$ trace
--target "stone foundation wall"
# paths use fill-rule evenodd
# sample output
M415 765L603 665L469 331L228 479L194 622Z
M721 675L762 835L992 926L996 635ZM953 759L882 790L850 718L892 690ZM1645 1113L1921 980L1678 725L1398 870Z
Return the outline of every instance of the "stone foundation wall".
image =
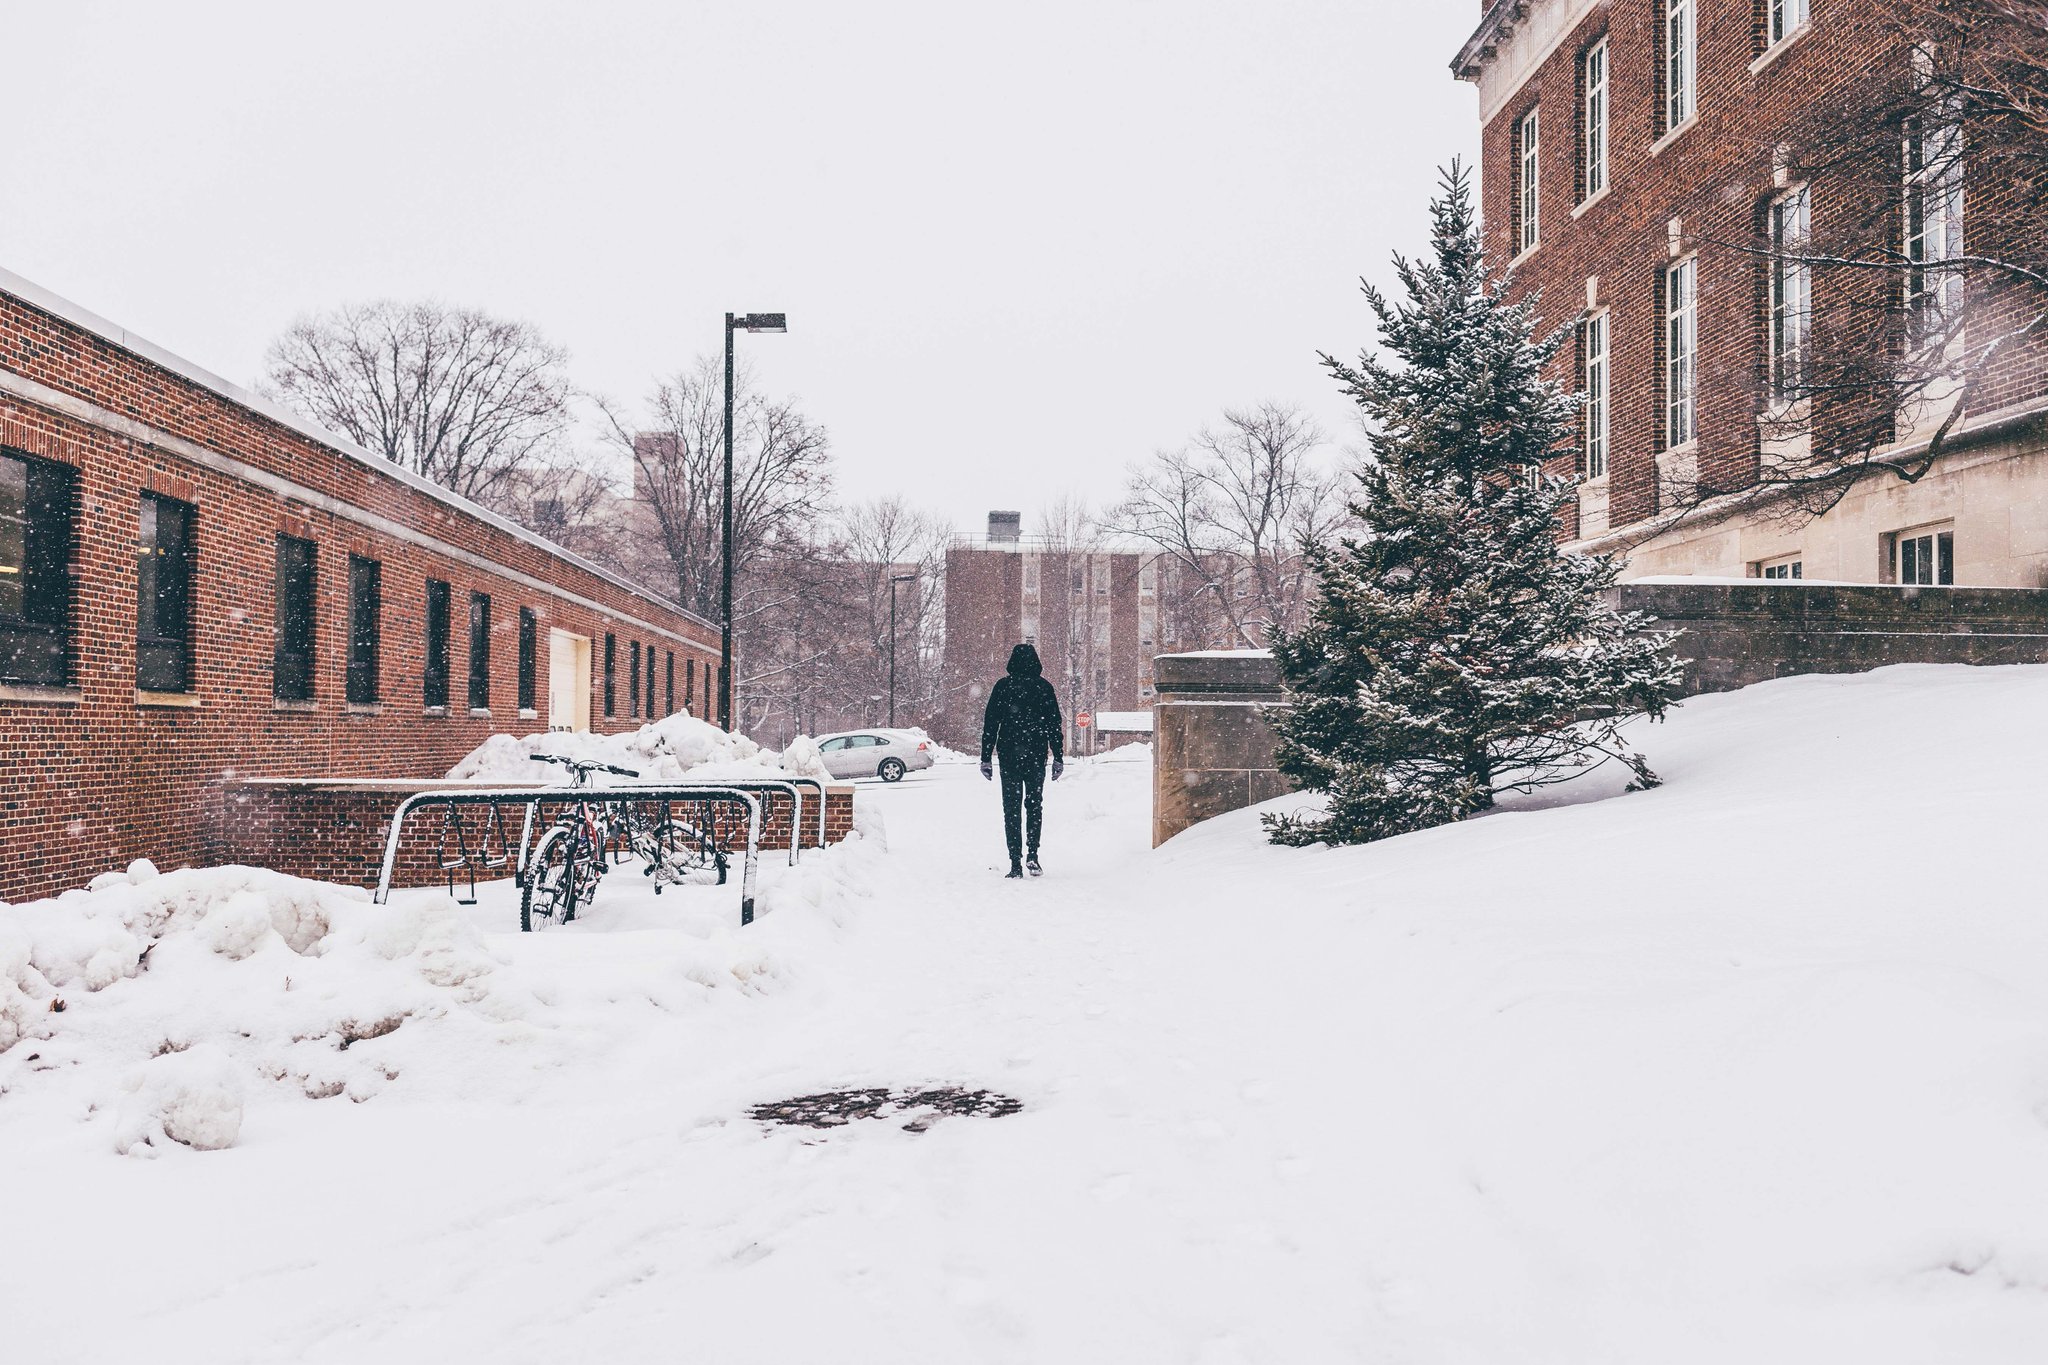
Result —
M1265 707L1286 702L1277 665L1265 652L1242 651L1160 656L1155 659L1153 843L1155 847L1194 823L1286 793L1292 784L1273 767L1273 734L1265 718Z
M2048 589L1846 586L1758 580L1740 583L1690 582L1622 584L1613 595L1620 609L1652 614L1658 631L1675 632L1674 648L1686 665L1677 696L1726 691L1787 675L1861 672L1898 663L2004 664L2048 663ZM1276 663L1262 651L1159 656L1155 663L1159 694L1155 709L1153 840L1155 847L1194 823L1283 794L1291 785L1273 766L1273 739L1264 708L1286 702Z
M1809 585L1794 580L1748 583L1624 583L1613 593L1619 608L1653 614L1659 630L1682 631L1674 645L1686 665L1680 696L1730 690L1781 676L1859 672L1907 662L1985 665L2048 662L2048 589Z
M299 876L369 887L377 882L392 814L405 795L422 791L475 789L477 784L394 780L327 781L255 778L226 784L218 822L224 861L261 866ZM394 868L394 887L441 886L448 877L442 866L446 809L427 807L409 817ZM792 806L786 792L761 792L763 824L760 847L765 857L788 846ZM854 787L830 783L826 801L826 842L842 842L852 830ZM514 858L521 832L523 805L510 804L500 808L500 828L488 836L492 852L508 841ZM737 807L728 807L718 818L716 835L729 851L745 848L745 818ZM487 829L488 807L462 807L462 836L473 853L483 845ZM799 847L819 846L816 812L807 789ZM509 861L496 871L479 869L478 880L513 875ZM552 819L560 806L552 801L542 806L542 818ZM457 844L449 835L444 840L452 855ZM500 790L526 790L509 783Z

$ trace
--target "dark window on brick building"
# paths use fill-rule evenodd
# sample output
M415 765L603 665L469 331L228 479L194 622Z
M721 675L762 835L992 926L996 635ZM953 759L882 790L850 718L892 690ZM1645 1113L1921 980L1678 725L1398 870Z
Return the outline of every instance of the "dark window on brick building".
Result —
M448 705L450 678L451 587L446 581L429 579L426 585L426 628L423 703L428 708L444 708Z
M140 498L137 552L137 688L145 691L184 692L190 685L190 598L193 552L193 509L187 503L146 493Z
M380 696L379 671L381 648L381 563L375 560L351 554L349 558L349 631L345 686L346 701L364 706L378 701Z
M696 667L695 660L691 658L686 658L685 675L685 700L684 707L686 711L693 710L695 703L696 677Z
M640 681L641 647L638 641L629 642L628 716L636 718L640 715Z
M603 667L603 712L606 717L613 717L616 713L616 640L612 633L607 633L604 638Z
M59 687L68 681L70 582L69 574L74 514L74 473L64 466L9 452L0 452L0 681Z
M279 534L276 543L273 695L278 700L301 701L313 698L316 604L316 547L312 541Z
M1607 38L1603 36L1586 49L1579 64L1580 106L1579 110L1580 128L1577 186L1580 199L1589 199L1607 189L1610 110L1609 85L1609 47Z
M650 719L657 717L656 705L657 701L656 672L657 649L651 641L645 646L645 678L644 715Z
M470 600L469 634L468 705L471 710L487 710L490 705L490 600L487 594L472 592Z
M665 651L665 664L664 715L673 715L675 710L675 674L673 650Z
M1541 160L1540 109L1531 109L1516 125L1515 243L1518 253L1533 250L1541 241Z
M519 613L517 705L522 712L536 710L537 630L537 616L531 608L521 607Z
M1697 88L1697 39L1696 0L1663 0L1664 15L1658 31L1660 133L1668 133L1687 123L1696 112Z

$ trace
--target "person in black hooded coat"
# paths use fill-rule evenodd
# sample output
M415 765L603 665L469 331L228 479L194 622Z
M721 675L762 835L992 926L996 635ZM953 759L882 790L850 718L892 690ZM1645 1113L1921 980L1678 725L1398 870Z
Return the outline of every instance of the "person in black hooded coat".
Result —
M1042 826L1043 792L1048 755L1054 781L1063 774L1063 722L1054 689L1042 676L1042 666L1034 646L1024 642L1014 647L1004 676L990 691L985 712L981 768L984 778L993 778L992 755L999 759L1007 845L1011 862L1009 877L1040 874L1038 851Z

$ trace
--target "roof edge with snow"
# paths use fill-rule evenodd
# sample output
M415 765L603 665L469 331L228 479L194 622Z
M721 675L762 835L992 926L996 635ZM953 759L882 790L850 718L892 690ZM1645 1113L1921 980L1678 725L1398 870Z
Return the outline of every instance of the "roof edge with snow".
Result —
M283 405L236 384L1 266L0 291L174 374L249 412L285 427L318 444L539 549L555 559L590 574L631 595L713 630L718 624L559 545L511 520L304 418Z

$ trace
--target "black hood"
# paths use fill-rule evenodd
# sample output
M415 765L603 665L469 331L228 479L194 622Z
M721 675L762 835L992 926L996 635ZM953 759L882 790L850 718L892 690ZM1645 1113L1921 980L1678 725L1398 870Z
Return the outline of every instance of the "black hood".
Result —
M1042 664L1034 646L1027 643L1020 643L1013 648L1005 672L1014 677L1036 677L1042 675Z

